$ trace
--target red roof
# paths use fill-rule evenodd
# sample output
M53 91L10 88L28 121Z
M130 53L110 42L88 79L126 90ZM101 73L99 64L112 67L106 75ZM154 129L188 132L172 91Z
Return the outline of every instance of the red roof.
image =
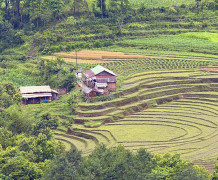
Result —
M86 78L90 78L96 75L94 73L92 70L89 70L83 73L86 77Z

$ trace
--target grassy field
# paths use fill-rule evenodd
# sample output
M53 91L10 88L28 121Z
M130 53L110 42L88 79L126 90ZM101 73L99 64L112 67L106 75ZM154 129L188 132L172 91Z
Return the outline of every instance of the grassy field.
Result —
M171 6L178 5L178 6L182 4L190 4L196 2L193 0L188 0L190 1L186 0L151 0L153 1L149 0L130 0L130 4L136 7L140 7L143 3L146 7L151 7L149 8L156 7L167 7Z
M109 131L116 137L117 141L121 142L125 142L144 141L168 141L177 137L182 136L186 133L184 130L178 127L160 125L156 124L143 124L139 125L139 124L131 124L125 123L127 124L121 123L117 123L109 125L99 127L99 130L107 130Z
M202 39L209 40L213 42L216 42L217 44L218 40L218 33L214 33L202 32L191 32L193 33L189 33L181 34L181 36L193 38L197 38Z
M217 83L218 73L212 71L198 70L202 67L218 67L217 24L216 17L205 18L203 13L195 16L191 12L180 17L169 13L166 17L159 13L157 20L137 22L130 22L124 25L121 36L112 36L114 27L109 23L102 26L95 26L89 23L89 28L79 27L72 27L75 33L71 33L66 29L55 29L59 33L65 34L62 50L51 55L42 57L49 60L54 60L58 55L67 62L67 66L75 65L76 55L73 49L81 44L87 49L77 53L77 66L85 71L99 64L115 72L118 76L117 91L106 97L93 98L86 102L81 100L76 109L76 114L72 114L69 106L65 108L64 101L56 104L45 105L48 110L61 118L61 122L74 121L72 128L73 133L67 133L67 129L63 126L54 132L57 140L64 141L68 149L73 144L87 156L98 144L104 143L109 147L122 145L131 150L135 151L141 148L145 148L154 153L179 152L185 158L201 165L210 162L207 168L212 169L218 155L217 153L218 97L217 91L218 87ZM131 5L137 8L143 3L146 8L150 8L179 6L182 4L195 3L195 1L178 0L174 1L141 0L136 1L130 0ZM112 43L96 49L96 44L100 45L109 39ZM46 108L39 107L35 109L36 113ZM27 106L26 113L31 112L31 106ZM90 0L89 5L95 2ZM182 7L180 11L186 11ZM61 52L67 48L67 52ZM102 33L99 29L104 29Z
M93 53L92 57L96 56L100 64L108 68L118 74L118 87L117 91L111 94L108 99L92 99L90 103L84 102L80 102L76 110L76 115L73 115L69 106L65 106L67 95L60 101L49 104L28 106L25 107L26 113L30 114L34 106L35 115L45 109L60 117L62 122L75 120L71 130L76 134L66 133L67 129L63 126L55 132L55 138L60 141L64 141L68 148L73 145L83 152L84 155L88 155L98 144L103 143L110 147L122 145L134 152L140 148L145 148L154 153L179 152L185 158L203 166L207 161L207 168L212 169L218 155L216 151L217 144L218 106L217 81L218 75L217 71L211 71L200 70L199 67L217 67L218 63L218 58L213 55L204 55L200 54L196 55L171 53L165 55L157 54L148 55L141 53L136 48L135 55L135 59L115 59L114 56L129 56L119 52L114 53L101 51L82 51L80 56L86 52ZM95 63L79 63L78 67L87 70L96 65ZM130 40L132 44L138 44L146 42L144 39ZM104 55L112 58L113 62L105 62ZM73 53L63 53L62 56L71 55L75 55ZM138 54L147 56L144 58L137 58ZM205 41L210 42L209 40L199 39L195 41ZM95 58L88 61L95 62ZM74 63L68 62L69 66ZM131 50L129 47L126 51Z
M145 6L146 7L152 8L153 7L167 7L171 6L178 5L178 6L182 4L190 4L196 2L193 0L188 0L190 1L186 0L151 0L153 1L149 0L129 0L130 4L136 8L142 7L141 6L143 3ZM93 6L91 5L97 1L94 0L89 0L86 2L88 2L90 7ZM110 0L106 0L106 3L109 4Z
M140 48L143 47L144 49L148 48L148 49L172 51L193 52L199 52L211 54L216 53L218 52L218 45L216 36L211 33L212 34L204 33L206 34L198 33L186 33L188 34L174 35L162 35L151 38L130 39L125 39L119 43L123 46L127 46L131 47L131 46Z

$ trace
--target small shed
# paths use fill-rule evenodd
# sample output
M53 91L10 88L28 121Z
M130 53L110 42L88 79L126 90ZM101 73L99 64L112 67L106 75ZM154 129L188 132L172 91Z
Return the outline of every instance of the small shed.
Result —
M87 88L82 89L83 94L87 97L96 97L98 94L97 90L91 88L85 87Z
M26 105L29 104L38 104L44 102L50 102L58 98L58 92L54 90L51 89L50 86L23 86L25 87L20 87L19 89L22 96L22 104Z
M85 77L85 82L88 87L93 88L95 87L100 88L105 88L109 89L113 91L116 91L116 87L117 75L108 69L103 67L103 66L98 65L90 70L83 73Z
M75 71L75 75L77 79L78 80L82 80L82 69L77 70Z

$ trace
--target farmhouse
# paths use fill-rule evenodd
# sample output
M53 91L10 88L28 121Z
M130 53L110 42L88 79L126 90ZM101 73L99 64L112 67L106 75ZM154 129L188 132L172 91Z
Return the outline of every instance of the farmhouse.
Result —
M19 89L22 96L22 104L26 105L29 104L38 104L44 102L50 102L58 98L58 92L54 90L51 89L50 86L26 86L24 87L20 87Z
M83 81L87 86L87 88L84 88L83 91L84 94L89 97L93 97L97 95L102 95L111 93L109 92L112 91L116 91L116 87L117 75L108 69L105 68L99 65L83 73ZM90 94L91 92L91 96Z

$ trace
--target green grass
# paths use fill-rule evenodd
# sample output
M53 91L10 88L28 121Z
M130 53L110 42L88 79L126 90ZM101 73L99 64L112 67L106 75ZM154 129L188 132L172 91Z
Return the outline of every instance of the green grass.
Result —
M168 49L167 51L159 49L160 50L148 48L145 49L143 48L134 47L128 48L117 45L114 45L106 48L102 48L102 50L112 51L119 52L123 52L129 54L131 53L136 54L148 55L149 56L163 58L163 57L168 58L174 57L179 58L189 59L191 60L195 59L199 57L202 57L201 61L204 58L218 58L218 55L211 54L207 54L200 52L190 52L184 51L183 50L182 55L180 51L177 51Z
M6 69L4 74L2 75L1 73L0 78L0 82L5 81L11 82L17 87L15 88L19 88L21 86L29 86L40 85L38 81L37 83L37 79L33 78L33 77L26 74L21 70L19 69Z
M153 8L160 7L169 7L173 6L178 5L178 6L182 4L191 4L195 2L194 0L187 0L189 1L185 0L151 0L153 1L149 0L130 0L129 3L135 7L141 7L141 4L143 4L146 6L144 7L150 8L155 7Z
M143 46L144 48L160 50L175 51L189 52L193 51L206 53L211 54L216 54L218 51L218 46L216 42L211 42L210 40L206 39L200 39L195 37L176 35L161 35L151 38L147 38L125 39L119 42L125 46Z
M180 36L188 37L192 38L203 39L208 40L214 42L216 42L217 44L218 40L218 33L201 32L190 32L188 33L180 34Z
M129 0L130 5L136 8L140 8L142 4L146 5L144 6L148 8L156 7L154 8L159 7L168 7L178 5L178 6L182 4L190 4L196 2L193 0L151 0L153 1L149 0ZM89 5L90 4L96 1L94 0L88 0ZM110 0L106 0L107 5L108 4Z
M84 125L86 127L91 127L89 128L98 127L102 125L102 121L88 121L90 122L85 122Z
M150 124L144 125L126 125L128 124L116 125L119 123L116 123L112 125L102 126L97 129L102 130L108 130L115 136L118 141L129 141L127 142L136 141L167 141L171 139L175 138L184 134L186 132L185 131L179 128L175 127L160 125L148 125Z

